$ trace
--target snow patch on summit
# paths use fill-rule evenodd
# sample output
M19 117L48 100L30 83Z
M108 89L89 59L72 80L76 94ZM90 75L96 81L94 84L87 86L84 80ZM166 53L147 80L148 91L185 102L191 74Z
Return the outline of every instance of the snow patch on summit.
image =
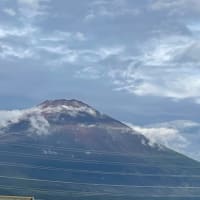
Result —
M97 115L97 112L93 109L89 107L85 106L81 106L77 107L64 105L57 105L57 106L41 107L43 106L38 107L41 109L42 112L49 114L47 113L52 113L67 112L70 116L75 117L84 113L86 113L90 115L95 116Z

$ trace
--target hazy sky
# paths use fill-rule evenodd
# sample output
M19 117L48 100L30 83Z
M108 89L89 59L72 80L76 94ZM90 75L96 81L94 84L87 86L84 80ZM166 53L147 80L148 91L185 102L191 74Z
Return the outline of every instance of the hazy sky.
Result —
M46 99L65 98L69 99L76 98L92 105L99 110L109 114L118 119L136 124L148 124L174 120L185 120L199 121L200 95L200 0L194 0L71 0L0 0L0 109L25 108L37 104Z

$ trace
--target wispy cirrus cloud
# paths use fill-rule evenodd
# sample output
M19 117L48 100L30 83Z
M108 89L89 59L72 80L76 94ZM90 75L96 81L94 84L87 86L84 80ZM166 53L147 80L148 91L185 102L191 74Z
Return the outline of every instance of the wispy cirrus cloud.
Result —
M132 61L128 65L123 68L119 69L114 69L110 71L109 75L113 81L116 86L116 90L124 90L139 96L154 96L165 97L170 98L176 100L187 99L194 99L197 103L200 97L199 93L200 89L200 63L199 54L200 50L199 46L200 42L197 38L186 36L176 35L174 36L167 36L156 39L151 40L142 46L141 50L139 55L132 57Z
M87 35L80 31L72 31L55 29L50 32L43 30L37 23L33 23L34 21L24 18L22 8L28 13L30 8L34 13L34 14L30 12L31 17L36 18L39 11L42 10L47 11L49 0L19 0L17 1L22 18L20 17L15 21L21 25L19 26L8 25L6 26L4 25L0 26L0 37L2 40L0 45L1 47L0 56L4 59L16 58L21 59L27 58L34 59L40 59L42 56L42 62L45 65L57 65L62 66L66 64L80 65L87 66L93 63L97 63L111 56L116 55L123 51L123 47L114 46L96 45L89 47L87 47L88 40ZM80 69L85 71L87 69ZM15 53L14 48L16 51Z
M47 15L47 5L50 0L14 0L13 6L9 1L5 0L3 6L4 4L3 12L10 16L16 17L6 23L1 23L0 28L0 40L1 38L0 47L0 55L3 59L7 60L14 58L19 59L34 58L36 57L35 46L38 40L38 36L40 37L41 34L43 34L40 28L34 23L34 19L39 15L46 13Z
M23 37L23 38L31 35L37 31L37 28L29 25L25 26L19 27L3 26L0 26L0 38L2 39L12 37Z
M12 16L12 17L16 15L16 11L14 9L10 8L4 8L3 11L4 13L10 16Z
M72 48L65 46L61 45L56 48L53 46L42 47L40 48L50 53L54 53L61 56L59 56L53 60L52 59L51 65L58 65L62 66L67 63L70 63L78 66L82 68L75 72L76 76L80 71L90 72L94 75L94 70L90 70L88 71L88 65L95 65L95 71L99 73L101 73L98 67L100 62L106 59L108 59L114 56L120 55L124 50L124 47L120 46L114 46L112 47L108 46L104 46L96 48L95 47L87 49L88 48L82 48L76 49L78 48ZM87 76L90 76L89 72Z
M151 8L154 10L170 10L168 11L172 14L178 14L183 15L189 12L199 12L200 10L200 4L199 0L175 0L177 1L169 0L164 0L166 1L158 0L154 0L152 4L151 3Z
M22 16L25 17L33 18L34 17L43 15L47 15L48 11L47 13L48 4L47 3L51 1L49 0L17 0L18 5L18 9Z
M42 41L51 42L59 42L80 41L80 42L82 41L86 41L87 39L86 37L83 33L79 32L75 32L59 31L57 30L53 32L54 33L44 35L44 37L38 38Z
M74 77L75 75L75 78L83 79L88 80L94 80L99 79L104 75L97 69L95 68L97 67L92 66L94 67L83 67L85 68L78 70L80 71L76 71Z
M28 25L26 26L18 27L4 26L0 26L0 40L1 38L0 47L0 54L1 58L5 59L16 58L21 59L26 58L30 58L34 56L34 52L32 44L33 35L37 33L38 31L39 30L35 27Z
M0 47L0 56L5 59L9 59L15 57L20 59L23 58L39 58L41 52L45 52L45 53L50 55L54 54L56 56L60 55L64 56L65 55L69 57L75 55L76 51L71 49L68 45L74 43L81 43L85 41L87 37L83 33L79 32L75 32L61 31L56 30L49 34L43 31L38 27L34 25L29 24L25 24L20 27L10 26L0 26L0 40L1 38ZM62 59L61 57L56 59Z
M15 48L11 46L3 44L0 43L0 56L2 59L13 58L23 59L28 58L32 58L34 57L34 53L31 49L27 48L26 49L18 47L19 48Z
M104 17L113 18L121 16L129 15L136 16L140 14L140 10L136 8L131 8L128 6L128 2L125 0L112 0L108 1L102 0L96 0L90 4L90 8L86 16L85 15L85 20L87 21L100 17Z

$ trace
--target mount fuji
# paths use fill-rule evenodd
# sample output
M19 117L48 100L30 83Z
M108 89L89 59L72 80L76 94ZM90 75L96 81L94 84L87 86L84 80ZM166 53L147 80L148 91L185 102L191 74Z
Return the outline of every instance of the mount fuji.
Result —
M18 195L33 196L37 199L45 199L49 200L53 199L60 200L68 199L73 200L81 200L85 199L90 200L122 200L177 200L200 199L200 164L193 160L162 145L154 143L149 139L134 130L128 126L98 111L92 107L78 100L69 100L62 99L58 100L48 100L32 108L23 110L4 111L0 111L0 194L9 195Z

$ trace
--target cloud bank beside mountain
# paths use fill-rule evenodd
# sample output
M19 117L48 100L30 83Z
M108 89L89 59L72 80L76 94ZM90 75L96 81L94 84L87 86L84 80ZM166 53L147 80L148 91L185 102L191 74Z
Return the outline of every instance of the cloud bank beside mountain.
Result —
M192 122L194 121L176 120L178 121L173 121L145 126L140 126L129 124L128 124L131 128L137 132L142 134L149 139L152 145L156 143L167 146L169 148L173 149L178 152L182 153L192 158L200 161L199 143L200 139L200 123Z

